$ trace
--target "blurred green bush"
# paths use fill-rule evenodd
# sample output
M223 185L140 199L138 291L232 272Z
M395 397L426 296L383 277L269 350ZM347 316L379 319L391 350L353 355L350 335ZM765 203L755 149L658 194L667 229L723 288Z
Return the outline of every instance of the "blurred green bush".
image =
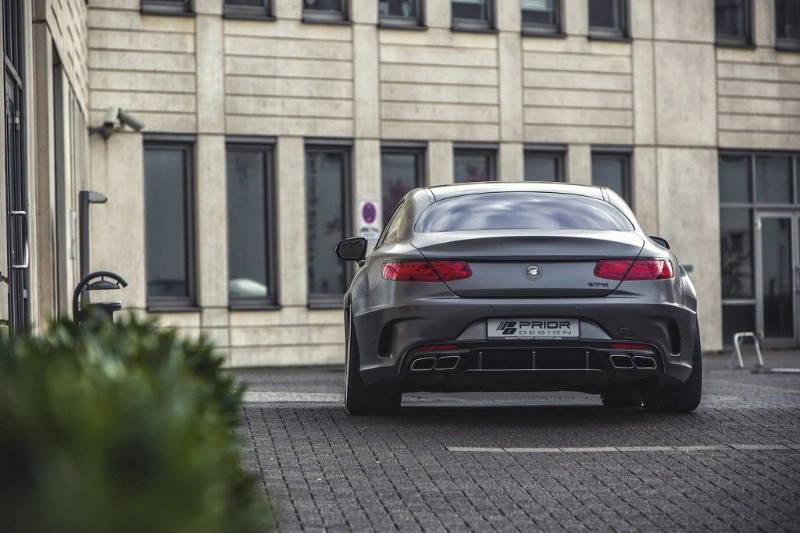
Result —
M128 317L115 324L108 320L97 320L81 326L69 321L54 322L45 335L0 335L0 533L114 532L190 533L263 531L267 522L265 494L258 492L254 476L242 470L235 428L240 416L242 388L221 372L222 360L208 341L181 338L174 330L156 328L153 323Z

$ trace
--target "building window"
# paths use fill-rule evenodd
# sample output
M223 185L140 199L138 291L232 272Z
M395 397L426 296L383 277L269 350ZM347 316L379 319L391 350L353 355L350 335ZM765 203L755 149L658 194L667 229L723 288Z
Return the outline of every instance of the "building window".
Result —
M348 20L347 8L347 0L303 0L303 20L307 22L338 22Z
M421 0L379 0L379 13L380 23L385 25L400 26L423 26L422 17Z
M381 159L382 201L383 225L387 223L395 208L406 193L415 188L423 185L424 181L425 150L424 146L396 146L386 145L382 148Z
M271 0L224 0L224 5L223 9L225 17L242 18L271 18Z
M716 38L717 44L730 45L747 45L751 43L751 20L752 13L750 0L715 0L715 16Z
M262 307L276 304L276 283L275 214L273 164L273 148L271 144L228 143L226 158L227 184L229 295L230 307Z
M775 8L776 12L775 16L776 20L776 43L778 48L800 50L800 0L776 0Z
M525 181L564 182L564 166L565 152L562 150L542 149L538 148L526 149L524 159L524 177Z
M463 183L489 181L494 181L496 178L495 166L496 162L496 148L492 147L471 146L468 145L464 146L456 146L454 150L454 183Z
M453 29L464 30L470 30L491 29L493 24L493 15L492 11L493 7L491 0L452 0L452 25Z
M632 205L630 167L630 151L592 151L592 185L606 187L618 193L628 205Z
M141 4L140 9L143 14L149 14L178 15L191 13L191 4L190 0L141 0Z
M309 306L341 306L343 294L346 292L348 279L345 263L336 259L333 251L337 243L351 235L350 176L350 148L345 146L318 144L307 144L305 160L306 166L306 204L308 283Z
M723 339L726 344L731 343L734 333L742 331L759 331L768 339L792 336L795 299L792 284L793 261L797 239L792 228L800 226L800 154L721 152L719 158L720 251Z
M521 0L522 14L522 25L524 33L537 34L557 34L561 32L560 27L560 6L561 0Z
M627 21L626 0L589 0L589 34L593 37L619 38L627 36Z
M169 308L185 308L195 305L193 174L193 143L185 141L153 141L144 142L145 220L147 296L147 307L156 309Z

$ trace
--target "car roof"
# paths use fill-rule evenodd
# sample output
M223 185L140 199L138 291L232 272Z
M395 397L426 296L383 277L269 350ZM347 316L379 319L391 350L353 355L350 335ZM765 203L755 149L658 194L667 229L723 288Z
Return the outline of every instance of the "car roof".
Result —
M480 182L434 186L425 188L433 195L435 201L466 195L486 193L511 192L537 192L570 194L584 196L603 200L607 198L601 187L595 186L562 183L558 182L536 182L526 181L524 182Z

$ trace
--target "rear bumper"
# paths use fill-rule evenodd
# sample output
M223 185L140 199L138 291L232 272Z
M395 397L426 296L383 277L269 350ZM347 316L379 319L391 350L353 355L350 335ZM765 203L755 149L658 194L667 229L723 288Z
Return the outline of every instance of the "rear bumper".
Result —
M594 391L615 384L655 378L665 384L677 385L686 381L692 370L692 354L697 333L695 310L669 303L644 301L640 298L607 296L603 298L493 300L489 299L431 298L418 300L411 304L360 310L355 301L353 309L360 352L362 378L367 385L398 386L405 390L573 390ZM567 318L580 320L580 338L567 341L488 341L486 334L486 319L491 319L536 318ZM475 368L475 363L466 364L467 356L481 350L494 350L497 354L509 349L552 354L557 358L559 353L590 352L596 361L593 367L580 368L577 363L569 363L569 369L511 363L512 368ZM460 363L453 369L416 372L411 369L412 362L420 356L416 347L433 344L455 344ZM610 364L611 342L647 344L657 364L655 369L619 369ZM523 360L526 355L515 355Z

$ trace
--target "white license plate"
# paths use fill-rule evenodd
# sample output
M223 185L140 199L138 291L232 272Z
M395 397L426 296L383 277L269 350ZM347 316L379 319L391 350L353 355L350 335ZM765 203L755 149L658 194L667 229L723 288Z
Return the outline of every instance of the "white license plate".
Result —
M526 319L488 319L487 324L487 338L492 339L529 340L579 339L579 321L575 319L545 318L528 318Z

